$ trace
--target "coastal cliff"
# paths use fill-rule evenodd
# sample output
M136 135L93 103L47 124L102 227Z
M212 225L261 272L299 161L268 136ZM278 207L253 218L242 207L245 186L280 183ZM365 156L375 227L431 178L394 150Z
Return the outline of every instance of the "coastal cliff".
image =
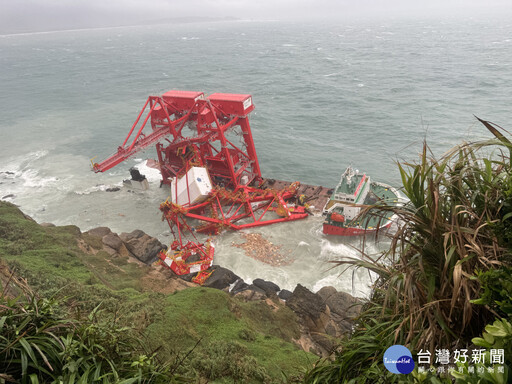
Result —
M299 284L293 292L280 289L275 283L256 278L249 285L229 270L220 266L213 266L213 273L204 286L199 286L175 275L172 271L154 262L163 246L158 240L138 230L117 235L105 226L82 233L77 226L57 226L47 223L38 224L12 204L0 201L0 259L2 287L10 287L13 276L29 285L38 298L59 298L64 313L73 318L78 313L90 313L99 307L104 317L115 315L119 322L141 335L151 350L156 350L161 361L170 361L177 355L192 351L186 364L182 364L181 374L202 382L210 380L239 380L251 382L279 382L283 375L300 380L301 373L310 368L318 356L329 356L336 347L338 338L350 331L352 319L357 315L360 306L355 298L328 286L315 294ZM254 370L242 374L237 364L249 359ZM234 352L233 356L215 357L216 352L226 349ZM13 296L20 293L15 286L3 291Z

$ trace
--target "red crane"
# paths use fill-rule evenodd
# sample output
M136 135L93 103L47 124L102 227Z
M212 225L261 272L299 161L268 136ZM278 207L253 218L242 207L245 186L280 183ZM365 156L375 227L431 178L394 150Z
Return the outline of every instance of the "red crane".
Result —
M294 183L283 190L261 189L262 177L251 131L248 116L254 109L251 95L215 93L206 98L202 92L182 91L170 91L160 96L150 96L136 119L123 143L114 154L100 163L93 163L94 172L104 172L134 155L139 151L155 143L163 184L171 184L171 198L161 204L161 209L173 232L175 239L166 253L161 253L161 260L178 274L198 272L197 281L202 282L207 276L207 270L213 259L213 244L209 240L204 244L198 242L194 232L217 234L224 228L241 229L300 219L309 216L303 206L288 203L295 195L299 183ZM197 255L195 262L186 262L191 255ZM186 231L194 240L185 240L183 235ZM146 128L149 120L152 129Z

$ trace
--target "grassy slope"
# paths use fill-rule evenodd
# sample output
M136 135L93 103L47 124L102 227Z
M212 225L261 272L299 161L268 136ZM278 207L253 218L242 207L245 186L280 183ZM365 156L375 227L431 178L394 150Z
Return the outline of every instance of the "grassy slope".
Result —
M128 262L122 258L111 258L103 251L93 254L83 252L78 245L79 240L93 248L99 249L101 244L94 238L80 232L76 226L44 227L25 217L21 211L11 204L0 201L0 258L16 270L20 276L27 278L32 287L42 296L57 295L66 296L69 307L83 311L88 311L101 303L106 312L115 313L124 323L144 331L148 342L154 349L161 347L158 352L164 359L189 350L197 341L202 340L190 357L189 370L194 369L211 378L223 374L215 372L215 364L226 364L215 360L215 351L225 355L222 348L235 349L259 367L275 380L281 380L282 372L292 376L315 360L314 356L304 353L291 343L291 339L300 337L294 313L280 304L273 309L263 302L243 302L233 298L221 291L200 287L188 289L168 295L142 290L140 280L151 268ZM205 361L205 356L211 357L211 372L200 363ZM241 358L235 352L233 358ZM230 382L230 377L222 381Z

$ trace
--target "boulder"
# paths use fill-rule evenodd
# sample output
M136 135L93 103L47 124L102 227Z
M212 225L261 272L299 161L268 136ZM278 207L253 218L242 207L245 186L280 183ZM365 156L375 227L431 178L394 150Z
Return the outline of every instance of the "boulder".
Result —
M203 285L211 288L221 289L220 290L227 288L241 278L229 269L214 265L213 268L213 272Z
M253 285L249 285L246 289L242 291L235 294L235 297L239 297L244 299L246 301L250 301L263 300L267 298L265 291Z
M309 330L311 332L325 333L325 327L329 319L330 312L321 296L312 292L303 286L298 284L292 294L285 303L291 309L303 320L304 324Z
M241 278L237 280L231 290L230 293L234 295L248 288L250 286Z
M281 299L286 301L287 300L291 297L293 293L291 291L284 289L278 292L278 297Z
M119 236L128 250L138 259L148 265L157 259L159 251L166 247L157 239L148 235L140 230L135 230L130 233L123 233Z
M338 341L334 338L327 334L319 333L314 333L310 335L312 340L315 344L316 348L321 355L325 357L330 356L332 352L333 352Z
M337 291L334 287L330 286L327 286L323 287L316 293L321 296L324 301L325 301L332 295L336 293L337 293Z
M86 232L88 234L92 236L98 237L102 238L111 232L110 228L106 227L96 227L98 228L94 228Z
M337 315L347 320L352 320L360 314L361 308L361 303L359 299L355 298L349 294L344 292L336 292L328 297L325 301L326 304L330 309L333 315Z
M336 331L327 332L331 335L338 337L346 333L351 332L354 320L360 313L362 305L361 301L347 293L343 292L336 292L328 297L325 302L331 313L331 321L333 324Z
M123 244L123 242L120 237L116 234L112 232L110 232L110 233L102 237L102 240L103 244L117 251L120 249Z
M124 232L120 234L120 238L124 241L122 242L127 242L131 240L140 238L147 234L141 230L137 229L129 233Z
M253 285L261 289L265 292L267 296L275 295L276 293L280 291L280 287L274 283L272 282L257 278L253 281Z

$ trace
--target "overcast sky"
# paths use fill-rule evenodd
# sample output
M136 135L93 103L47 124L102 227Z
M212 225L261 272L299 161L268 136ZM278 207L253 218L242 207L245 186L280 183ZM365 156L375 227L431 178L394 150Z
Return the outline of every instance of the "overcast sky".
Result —
M440 16L445 15L472 15L476 17L492 13L502 13L512 9L512 0L148 0L0 0L0 33L15 33L19 32L126 25L155 22L162 19L200 17L233 17L243 19L319 19L375 18L416 17L422 15Z

